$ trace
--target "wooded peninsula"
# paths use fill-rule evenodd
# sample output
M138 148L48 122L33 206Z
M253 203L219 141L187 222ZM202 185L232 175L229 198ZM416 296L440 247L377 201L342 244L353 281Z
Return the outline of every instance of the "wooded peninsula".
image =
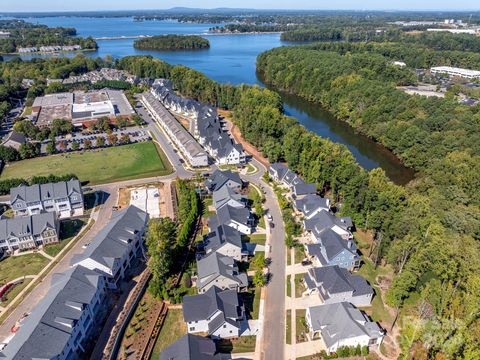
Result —
M135 41L133 46L137 49L146 50L191 50L208 49L210 45L209 41L199 36L191 35L161 35L140 39Z

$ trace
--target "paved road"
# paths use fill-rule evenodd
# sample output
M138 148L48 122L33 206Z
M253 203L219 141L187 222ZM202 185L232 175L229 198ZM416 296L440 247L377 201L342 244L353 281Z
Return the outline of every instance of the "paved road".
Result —
M266 287L265 310L263 328L263 339L261 359L270 360L275 360L284 359L285 333L285 283L286 263L285 232L281 210L276 199L276 196L271 188L265 184L261 178L266 168L253 158L252 163L260 170L256 174L241 176L246 180L260 186L265 193L266 200L265 204L273 218L274 227L271 234L272 244L269 256L271 259L270 271L272 276L271 281Z

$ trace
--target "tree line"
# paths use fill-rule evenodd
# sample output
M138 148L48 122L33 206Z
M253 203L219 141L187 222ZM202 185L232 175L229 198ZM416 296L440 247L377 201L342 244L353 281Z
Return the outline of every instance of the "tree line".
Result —
M188 241L194 230L198 216L200 215L200 203L198 196L192 183L185 180L178 179L176 183L177 203L178 201L177 217L176 222L167 217L150 220L147 233L146 242L148 249L149 260L148 265L152 273L152 278L149 284L149 291L156 296L165 299L170 299L175 302L181 301L182 296L186 289L182 287L177 288L175 283L183 262L188 255Z
M0 53L13 53L17 52L18 48L27 47L54 46L80 45L84 49L97 49L97 44L92 37L84 38L76 36L76 29L72 28L59 27L51 28L45 25L29 24L25 22L21 23L11 22L5 22L2 27L2 31L7 31L11 34L8 38L0 39Z

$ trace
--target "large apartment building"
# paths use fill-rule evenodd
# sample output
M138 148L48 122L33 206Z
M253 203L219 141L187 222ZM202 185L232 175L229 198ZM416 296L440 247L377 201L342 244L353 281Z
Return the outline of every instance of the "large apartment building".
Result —
M125 210L115 213L107 225L97 234L83 254L74 255L71 262L72 266L80 265L103 274L105 277L107 286L112 289L116 289L120 280L124 278L133 261L136 257L141 255L143 243L143 237L148 220L148 214L132 205Z
M55 243L59 241L59 221L54 213L43 213L39 214L22 217L0 219L0 248L7 253L11 253L17 250L27 250L36 248L41 245Z
M75 179L67 181L63 181L55 183L39 184L29 186L23 185L10 189L10 203L16 217L17 216L27 216L39 214L45 212L56 212L58 217L63 219L83 215L84 211L84 206L83 195L80 181Z

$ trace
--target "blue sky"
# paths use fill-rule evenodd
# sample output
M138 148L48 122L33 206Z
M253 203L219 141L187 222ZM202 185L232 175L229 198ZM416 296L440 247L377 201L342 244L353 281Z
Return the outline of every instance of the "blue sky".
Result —
M318 0L250 0L235 1L229 0L132 0L78 0L74 1L58 0L0 0L0 11L66 11L89 10L113 10L136 9L163 9L177 6L210 8L221 7L263 8L286 9L362 9L386 9L429 10L469 10L473 9L480 10L480 0L458 0L454 1L438 0L341 0L332 1Z

